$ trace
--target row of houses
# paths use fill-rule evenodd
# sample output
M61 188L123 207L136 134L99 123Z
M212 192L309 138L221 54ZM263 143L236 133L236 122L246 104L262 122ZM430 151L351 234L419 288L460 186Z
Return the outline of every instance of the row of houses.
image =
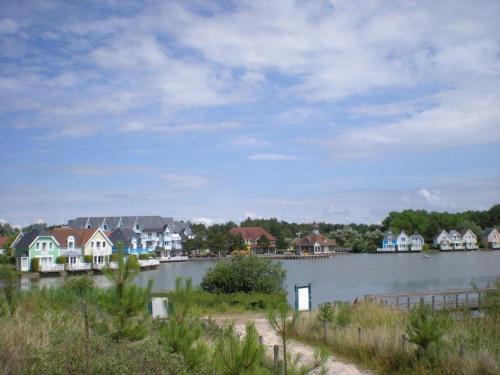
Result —
M457 250L473 250L478 249L478 237L471 229L460 232L452 229L448 231L442 230L433 238L433 247L442 251ZM402 230L398 235L394 235L390 230L384 236L382 243L382 247L377 249L378 252L417 252L422 251L425 242L423 236L417 233L410 236ZM496 228L492 228L485 231L481 240L486 247L494 249L500 249L500 233Z
M132 254L136 255L156 253L162 261L174 261L187 259L182 252L182 240L193 237L189 223L175 221L171 218L163 218L159 216L142 216L130 217L103 217L81 218L70 220L66 226L49 230L37 230L26 233L20 233L11 245L14 250L16 261L16 268L21 271L31 271L32 259L38 258L41 272L58 271L64 269L72 271L91 269L100 269L109 263L111 254L117 251L120 244L125 254ZM56 262L59 257L65 257L67 264L62 266Z
M261 227L237 227L230 230L231 235L241 236L248 250L254 254L275 252L276 248L276 237L271 234ZM319 226L317 223L313 223L311 233L297 239L294 244L295 250L298 254L318 254L334 252L336 245L335 240L330 239L319 233ZM267 243L266 247L261 246L260 241L262 237L267 239Z

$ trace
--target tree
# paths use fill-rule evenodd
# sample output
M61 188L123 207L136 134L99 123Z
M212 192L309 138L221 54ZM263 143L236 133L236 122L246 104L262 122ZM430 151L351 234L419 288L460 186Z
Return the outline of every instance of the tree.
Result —
M288 304L284 303L274 309L269 310L268 315L268 320L270 325L277 333L281 339L283 351L284 373L286 375L288 374L288 361L287 344L298 317L298 314L294 311L290 311Z
M289 243L282 235L280 235L277 237L276 244L276 248L280 250L286 250L288 249L290 244Z
M261 363L264 358L265 350L264 346L259 343L257 331L253 323L247 323L245 329L246 334L241 340L235 330L233 325L229 325L223 328L222 333L216 340L213 360L214 362L216 373L221 375L246 374L251 375L261 373Z
M245 243L243 238L241 234L236 235L229 233L228 238L228 246L229 252L231 252L245 249Z
M237 256L226 262L220 262L206 272L201 283L202 289L212 293L239 293L237 292L250 293L254 292L271 294L272 293L284 293L284 283L286 275L286 271L279 262L275 262L269 259L264 259L253 256Z
M147 288L143 288L130 284L139 272L140 268L136 257L131 255L125 258L123 251L123 244L119 242L117 245L118 249L118 268L115 270L105 269L104 274L112 282L112 287L104 306L113 318L112 323L114 330L111 335L116 339L127 338L131 340L137 340L141 339L146 335L145 320L146 308L150 298L150 292L152 285L151 280Z
M443 325L441 320L437 316L433 316L431 307L423 302L418 305L413 307L410 313L406 331L407 332L408 340L418 346L418 351L419 355L424 355L431 344L438 343L441 339L444 333Z

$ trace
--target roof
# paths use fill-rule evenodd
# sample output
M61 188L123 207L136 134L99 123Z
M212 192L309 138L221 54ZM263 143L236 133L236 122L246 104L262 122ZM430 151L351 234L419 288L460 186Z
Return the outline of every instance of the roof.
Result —
M461 235L458 231L454 230L450 230L449 233L449 235L450 237L455 235L456 236L462 237L461 236Z
M420 234L417 232L416 232L410 236L410 238L414 238L417 237L423 239L424 237Z
M84 231L88 230L80 230L72 228L54 228L49 231L52 236L57 240L62 247L66 247L68 242L68 238L73 235L75 242L74 244L76 248L84 245L82 242Z
M85 229L88 222L93 229L101 227L103 223L107 224L109 230L115 230L121 222L124 228L133 229L136 223L138 223L141 229L151 231L163 231L168 224L174 233L182 233L190 227L190 222L176 221L171 217L151 216L115 216L113 217L79 217L68 221L68 226L77 229Z
M261 227L235 227L230 230L230 233L234 235L241 235L245 241L256 241L264 235L269 241L275 241L276 239L275 237Z
M136 233L132 230L128 228L118 228L111 232L109 236L108 236L110 240L113 244L117 244L117 242L121 242L126 246L132 246L132 239L138 237L137 233Z
M387 241L389 236L391 237L391 241L395 241L397 237L398 236L395 236L392 232L392 231L388 230L390 231L387 231L384 235L383 241Z
M498 233L499 231L499 230L493 227L494 228L489 228L485 229L484 234L485 237L489 237L487 236L491 235L492 232L496 230Z
M433 240L437 240L438 237L444 232L444 233L449 239L449 235L445 230L441 230L434 236Z
M310 234L303 237L302 237L296 241L296 245L305 246L312 246L316 243L323 244L321 245L328 246L336 246L336 241L332 240L321 234Z
M469 232L471 232L473 236L477 238L477 235L470 229L465 229L467 230L463 230L460 232L461 236L463 236Z

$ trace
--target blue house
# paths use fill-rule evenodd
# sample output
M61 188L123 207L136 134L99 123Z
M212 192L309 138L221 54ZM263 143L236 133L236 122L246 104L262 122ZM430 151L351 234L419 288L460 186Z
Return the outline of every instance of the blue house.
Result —
M154 251L144 246L141 240L141 235L128 228L118 228L113 230L109 236L108 236L113 244L112 252L115 253L118 251L117 244L120 243L123 245L123 250L124 254L134 254L132 255L148 254Z
M390 231L388 231L384 236L383 240L382 241L382 248L377 249L377 251L382 252L395 252L397 247L397 236L395 235Z

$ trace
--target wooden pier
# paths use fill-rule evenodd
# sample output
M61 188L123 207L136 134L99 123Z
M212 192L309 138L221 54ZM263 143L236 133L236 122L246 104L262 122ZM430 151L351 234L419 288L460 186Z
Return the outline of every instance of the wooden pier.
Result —
M445 310L468 309L476 310L481 308L481 304L485 294L488 292L497 290L494 288L479 288L475 289L462 289L439 291L405 292L403 293L389 294L365 295L365 300L375 301L385 305L397 308L401 310L409 310L414 306L423 303L430 305L433 311Z

